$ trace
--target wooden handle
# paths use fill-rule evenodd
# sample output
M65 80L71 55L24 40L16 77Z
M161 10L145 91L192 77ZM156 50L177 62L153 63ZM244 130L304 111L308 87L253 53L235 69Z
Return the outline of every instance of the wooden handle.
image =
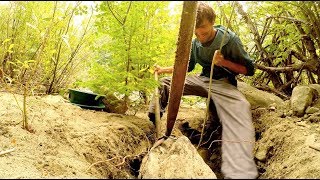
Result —
M157 140L160 136L160 109L159 98L159 94L158 85L155 89L154 93L155 99L155 124L156 138ZM158 74L159 73L155 72L155 80L158 81Z

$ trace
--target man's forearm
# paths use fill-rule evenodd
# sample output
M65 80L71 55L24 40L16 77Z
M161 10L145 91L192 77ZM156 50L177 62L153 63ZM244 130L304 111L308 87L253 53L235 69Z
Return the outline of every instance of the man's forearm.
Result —
M225 67L234 72L239 73L237 74L242 74L246 75L247 73L247 69L244 65L238 64L228 60L225 60L223 64L223 67Z
M224 58L220 51L221 50L216 50L214 54L213 60L215 65L227 68L230 70L239 74L244 74L245 76L248 72L248 70L246 66L239 64L233 62L229 60Z
M173 66L169 66L171 67L164 67L159 70L158 71L159 74L166 73L173 73Z

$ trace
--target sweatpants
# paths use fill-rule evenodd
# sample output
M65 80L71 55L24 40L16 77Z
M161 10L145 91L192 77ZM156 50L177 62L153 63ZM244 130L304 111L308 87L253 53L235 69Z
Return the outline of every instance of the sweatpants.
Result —
M250 103L246 100L245 96L233 85L224 80L227 80L225 79L218 80L212 79L211 95L211 99L214 103L222 128L222 161L221 170L225 178L238 179L253 179L257 178L258 174L256 165L254 161L253 151L255 139ZM184 88L183 95L193 95L208 98L209 82L210 78L204 76L188 75L186 78ZM159 90L160 95L159 99L160 103L160 111L164 113L168 103L170 89L171 77L166 77L161 79L162 86ZM149 107L149 112L154 113L155 111L155 98L154 98Z

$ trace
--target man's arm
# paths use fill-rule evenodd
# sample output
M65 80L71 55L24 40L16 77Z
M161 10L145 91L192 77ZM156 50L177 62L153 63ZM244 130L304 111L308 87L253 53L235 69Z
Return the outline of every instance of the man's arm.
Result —
M255 71L254 62L250 57L246 51L245 51L242 43L239 37L238 36L234 36L230 41L229 45L225 51L223 51L227 57L225 59L223 55L219 50L215 52L215 56L217 57L212 59L217 66L221 66L226 68L235 73L243 74L247 76L253 76ZM228 59L231 58L233 59Z
M156 72L159 74L168 73L169 74L173 73L173 66L167 67L161 67L157 65L156 64L155 71Z
M157 72L159 74L165 73L169 74L173 73L174 68L173 66L165 67L161 67L157 65L155 67L155 72ZM195 59L193 52L193 48L191 48L190 57L189 63L188 66L188 72L192 71L195 67L196 64ZM194 43L194 39L192 42L192 47Z
M232 71L236 73L241 74L247 75L248 70L247 69L244 65L238 64L233 62L229 60L224 58L222 54L219 50L216 50L213 58L214 64L218 66L225 67Z

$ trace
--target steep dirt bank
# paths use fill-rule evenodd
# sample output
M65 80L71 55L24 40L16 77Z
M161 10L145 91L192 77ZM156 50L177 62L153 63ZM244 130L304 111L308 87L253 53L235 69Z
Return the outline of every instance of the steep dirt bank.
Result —
M145 111L140 111L134 116L121 115L82 109L71 104L60 96L38 96L28 97L28 116L32 127L35 131L31 133L21 128L22 115L12 94L1 92L0 97L1 101L0 110L0 153L10 149L13 151L0 156L0 178L134 178L138 176L139 163L154 141L153 133L154 129L152 123L148 121ZM317 148L320 142L320 121L294 117L284 116L282 110L258 108L253 113L256 130L257 140L255 148L256 161L260 172L260 178L320 178L320 152ZM201 119L205 116L204 109L187 106L182 103L177 119L177 123L172 134L178 136L183 134L178 130L179 124L188 121L192 125L195 119ZM214 172L219 174L219 165L213 164L218 158L216 153L206 154L209 166L213 168ZM16 95L18 102L22 102L22 96ZM161 123L165 124L166 113Z
M0 150L3 151L15 149L11 152L0 156L0 178L80 178L135 178L133 171L128 167L131 167L130 163L134 163L134 159L138 159L143 156L150 144L149 140L153 138L152 131L153 127L151 123L143 119L133 116L126 116L115 114L82 109L79 107L71 104L60 96L28 97L28 111L29 122L35 132L31 133L21 128L22 115L18 107L12 94L6 93L0 93L1 104L0 109ZM16 95L18 102L22 101L22 95Z

